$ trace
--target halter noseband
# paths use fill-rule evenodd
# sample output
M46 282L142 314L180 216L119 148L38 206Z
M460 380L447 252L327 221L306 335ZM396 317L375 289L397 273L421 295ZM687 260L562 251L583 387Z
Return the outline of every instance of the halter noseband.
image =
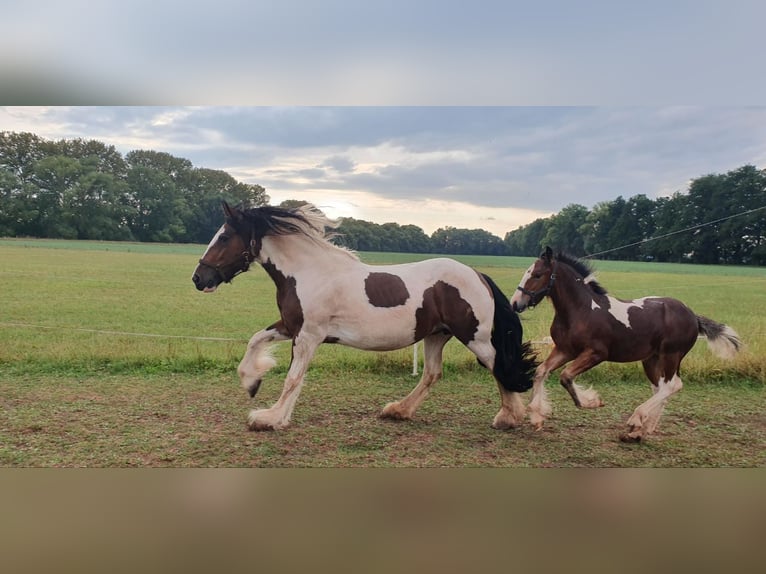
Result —
M535 307L545 296L549 294L555 283L556 275L556 262L554 261L549 281L547 286L541 289L534 291L529 290L519 285L516 289L530 297L529 307Z

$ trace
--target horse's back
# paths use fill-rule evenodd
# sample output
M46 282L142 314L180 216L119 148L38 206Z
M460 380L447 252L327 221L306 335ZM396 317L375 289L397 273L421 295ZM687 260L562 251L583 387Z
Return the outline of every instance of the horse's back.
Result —
M696 341L698 330L695 313L681 301L668 297L650 296L634 300L624 301L609 298L613 301L619 301L619 305L613 305L620 310L614 312L620 325L617 330L623 335L615 338L613 356L609 360L630 361L654 355L677 353L684 355L691 349ZM628 328L624 331L621 326ZM619 347L620 352L616 352Z

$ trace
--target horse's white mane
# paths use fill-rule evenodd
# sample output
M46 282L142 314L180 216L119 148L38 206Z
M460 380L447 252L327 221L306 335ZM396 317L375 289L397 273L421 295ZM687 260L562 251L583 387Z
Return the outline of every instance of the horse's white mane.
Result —
M358 260L358 256L353 251L332 242L333 238L343 235L336 231L340 223L338 220L333 220L312 204L307 204L297 208L295 212L301 216L301 219L289 220L300 232L313 240L319 245L341 251L353 258Z

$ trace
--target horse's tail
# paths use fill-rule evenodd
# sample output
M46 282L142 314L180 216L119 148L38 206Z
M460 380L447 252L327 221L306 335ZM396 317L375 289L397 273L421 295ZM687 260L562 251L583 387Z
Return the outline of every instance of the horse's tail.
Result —
M532 387L535 369L538 365L536 355L531 349L530 342L522 343L523 330L518 315L512 309L508 299L489 276L482 274L492 292L494 300L494 316L491 341L495 351L495 359L492 373L506 390L516 392L524 392Z
M726 325L712 320L703 316L697 316L699 333L707 338L708 345L712 352L717 356L726 359L732 359L740 349L742 344L738 334L730 327Z

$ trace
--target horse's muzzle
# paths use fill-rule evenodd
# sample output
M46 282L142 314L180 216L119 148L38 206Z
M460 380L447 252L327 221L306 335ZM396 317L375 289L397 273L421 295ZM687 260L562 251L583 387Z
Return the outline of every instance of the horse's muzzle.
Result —
M207 293L213 292L221 282L218 273L211 274L207 277L203 277L199 272L195 272L192 277L192 280L197 290L206 292Z

